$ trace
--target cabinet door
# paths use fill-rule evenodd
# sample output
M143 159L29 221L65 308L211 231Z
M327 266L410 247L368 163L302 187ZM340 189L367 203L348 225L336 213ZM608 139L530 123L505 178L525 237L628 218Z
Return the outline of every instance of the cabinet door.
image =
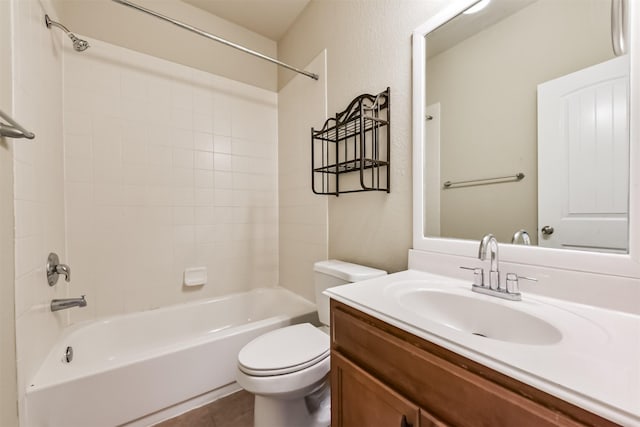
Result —
M332 427L419 427L419 408L337 353L332 351L331 358L331 383Z
M421 408L420 411L420 427L447 427L447 425L440 421L429 413L425 411L425 410Z

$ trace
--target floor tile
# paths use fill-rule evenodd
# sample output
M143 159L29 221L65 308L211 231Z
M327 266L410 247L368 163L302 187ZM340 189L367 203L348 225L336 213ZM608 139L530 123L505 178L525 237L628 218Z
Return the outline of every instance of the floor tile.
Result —
M243 390L242 390L219 400L158 424L154 427L253 427L253 395Z
M208 408L209 412L213 419L216 427L253 427L253 414L254 398L252 394L243 390L212 403Z

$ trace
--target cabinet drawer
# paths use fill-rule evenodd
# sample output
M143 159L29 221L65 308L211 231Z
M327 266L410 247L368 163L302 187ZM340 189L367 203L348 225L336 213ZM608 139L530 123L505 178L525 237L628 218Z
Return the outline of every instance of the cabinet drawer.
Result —
M527 427L592 425L597 426L614 426L610 422L540 391L536 394L543 396L542 402L531 400L531 393L534 389L487 368L340 303L332 300L332 351L340 353L369 373L447 424L465 426L510 426ZM472 365L476 368L473 373L468 367ZM502 379L505 383L495 382Z

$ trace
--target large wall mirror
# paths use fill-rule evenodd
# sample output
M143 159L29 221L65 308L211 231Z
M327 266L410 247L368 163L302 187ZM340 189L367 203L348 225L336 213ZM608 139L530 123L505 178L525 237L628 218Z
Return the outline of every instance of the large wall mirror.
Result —
M596 255L591 259L626 261L634 260L633 209L637 172L631 169L638 151L632 112L636 101L631 89L635 82L632 70L638 69L632 50L637 10L626 0L459 0L414 32L414 205L414 241L414 247L442 252L468 252L486 232L494 234L516 261L549 258L566 251L565 259L581 259L581 255Z

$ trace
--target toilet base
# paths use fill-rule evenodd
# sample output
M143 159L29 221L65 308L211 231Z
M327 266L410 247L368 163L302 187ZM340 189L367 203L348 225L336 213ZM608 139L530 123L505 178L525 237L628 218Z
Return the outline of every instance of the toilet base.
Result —
M325 382L318 390L305 397L289 399L276 398L260 395L255 395L254 412L254 427L327 427L331 424L330 403L330 390L329 383Z

